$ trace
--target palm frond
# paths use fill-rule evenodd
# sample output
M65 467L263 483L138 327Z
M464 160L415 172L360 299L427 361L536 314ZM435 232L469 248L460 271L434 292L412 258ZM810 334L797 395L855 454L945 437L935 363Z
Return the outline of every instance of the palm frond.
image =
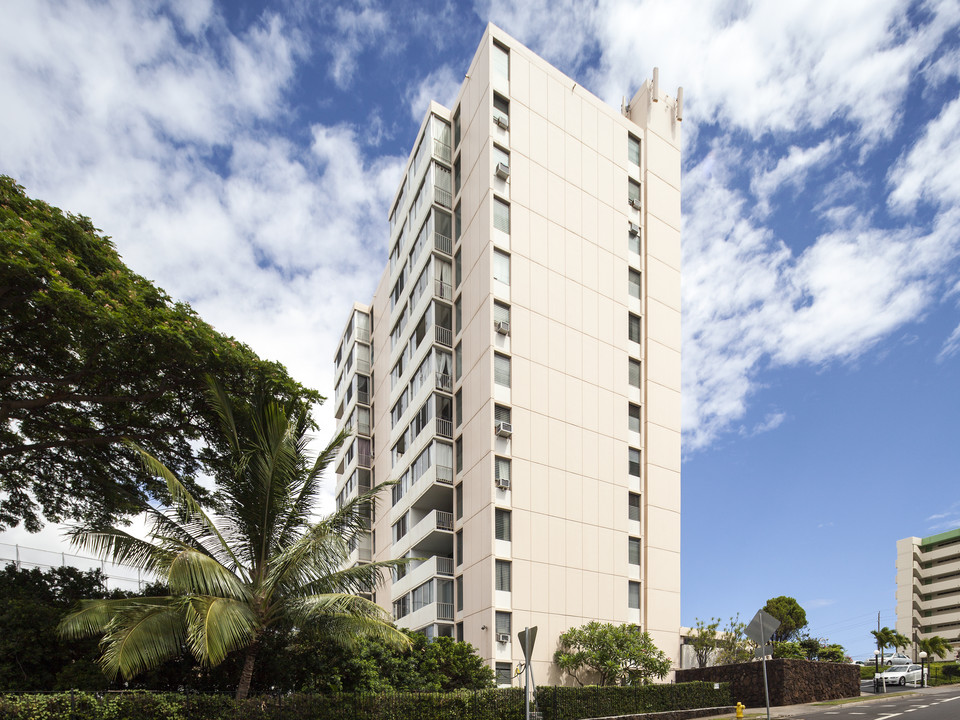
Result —
M129 610L134 605L154 605L158 607L170 606L175 604L175 599L168 596L159 597L144 597L132 598L83 600L79 601L73 610L61 620L57 630L60 636L67 639L73 639L96 636L105 632L114 618L125 610Z
M222 432L234 454L238 455L240 451L240 444L231 400L224 389L216 379L208 375L206 379L207 383L207 389L206 393L208 401L219 419Z
M235 574L212 557L191 547L184 547L174 555L166 570L166 580L172 592L177 595L207 595L244 600L250 599L250 591L248 586L237 578Z
M300 623L323 622L325 632L335 643L348 645L359 635L386 643L395 647L404 648L411 646L407 635L390 623L390 615L377 604L363 598L352 595L330 593L299 598L291 604L292 614Z
M129 606L115 611L100 646L105 648L99 663L107 677L114 679L119 675L126 679L159 665L182 652L186 635L183 615L174 598L168 598L171 602L160 604L131 602Z
M216 666L231 652L247 646L254 639L259 622L249 603L226 598L196 596L189 598L185 606L188 635L188 643L194 656L207 666Z
M67 530L71 545L79 549L93 554L100 558L113 563L129 565L150 572L156 572L159 557L164 552L161 548L148 541L133 536L119 528L110 528L99 530L91 530L81 527L74 527Z

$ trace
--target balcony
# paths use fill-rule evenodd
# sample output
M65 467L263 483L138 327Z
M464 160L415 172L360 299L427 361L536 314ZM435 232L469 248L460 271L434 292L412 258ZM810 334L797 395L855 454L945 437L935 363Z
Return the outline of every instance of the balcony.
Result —
M373 454L371 453L358 452L358 466L364 468L371 468L373 461Z
M370 402L369 397L369 393L366 391L361 391L357 390L357 403L364 405L369 406Z
M435 185L435 203L446 208L452 208L452 194L450 191Z
M434 138L433 141L433 155L438 159L448 164L451 162L451 147L447 144L438 139Z
M402 618L397 620L397 624L401 627L417 630L436 623L437 622L451 622L454 618L454 605L450 603L431 602L406 615Z
M449 256L452 255L452 250L453 244L451 238L438 232L434 232L434 246L436 250Z
M365 328L356 328L356 340L365 344L369 344L370 340L370 331Z
M406 574L401 578L394 582L391 589L392 599L398 599L414 588L437 576L454 577L454 571L453 558L442 556L432 556L418 562L414 561L408 564Z
M371 367L369 360L363 359L357 359L357 372L362 374L369 375Z
M453 545L453 528L454 518L452 513L439 510L431 510L426 516L413 526L404 537L393 543L392 554L396 557L406 556L412 549L415 555L452 555Z
M369 437L371 434L371 426L369 421L357 421L355 425L356 432L358 435L367 436Z
M453 346L453 335L452 330L438 325L436 328L435 338L437 343L449 348Z
M453 426L451 420L442 418L436 418L436 434L441 437L452 439L453 437Z
M436 389L444 391L448 393L452 393L452 378L450 374L446 373L436 372L436 383L435 385Z
M435 296L448 301L452 299L452 284L439 280L435 280Z
M437 465L436 468L436 482L443 484L452 486L454 477L453 469L447 466Z

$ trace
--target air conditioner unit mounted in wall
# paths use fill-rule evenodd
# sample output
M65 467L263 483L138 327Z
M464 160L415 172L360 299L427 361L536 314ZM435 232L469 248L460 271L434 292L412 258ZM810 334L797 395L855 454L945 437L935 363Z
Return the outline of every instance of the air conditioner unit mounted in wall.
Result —
M638 224L631 222L629 224L629 229L630 235L637 236L640 232L640 228Z
M498 334L506 335L510 335L510 321L503 320L495 322L495 329Z
M509 643L510 639L510 635L506 633L497 633L497 642L503 644Z
M502 421L495 424L495 434L500 437L508 438L512 436L512 424L508 422Z
M503 490L510 490L510 479L506 478L496 478L495 483L497 488Z
M642 201L638 198L631 198L629 201L630 206L635 209L640 210L642 206Z
M506 180L510 177L510 167L506 164L502 162L499 162L496 167L495 174L499 179Z
M494 117L494 121L500 128L505 129L509 129L509 118L504 115L498 115Z

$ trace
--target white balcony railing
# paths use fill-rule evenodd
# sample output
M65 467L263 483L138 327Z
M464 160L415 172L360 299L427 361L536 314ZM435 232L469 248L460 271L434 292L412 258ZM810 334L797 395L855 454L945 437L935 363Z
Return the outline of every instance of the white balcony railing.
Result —
M433 141L433 155L442 161L450 164L451 158L451 147L447 144L438 139L434 138Z
M446 373L436 372L436 389L448 392L452 392L452 378L450 374Z
M436 557L436 571L438 575L450 576L454 576L454 562L453 558L441 557Z
M452 467L440 465L436 465L436 482L448 485L453 485L453 480L454 476Z
M447 347L452 347L452 340L453 334L451 329L440 326L436 326L436 342Z
M436 432L439 436L452 439L453 435L453 430L452 421L441 418L436 418Z
M452 284L439 280L435 280L435 296L447 300L452 299Z
M435 203L443 207L450 208L452 207L452 193L449 191L436 185L435 190Z
M447 255L452 255L452 250L453 244L451 238L438 232L434 232L434 245L436 250Z

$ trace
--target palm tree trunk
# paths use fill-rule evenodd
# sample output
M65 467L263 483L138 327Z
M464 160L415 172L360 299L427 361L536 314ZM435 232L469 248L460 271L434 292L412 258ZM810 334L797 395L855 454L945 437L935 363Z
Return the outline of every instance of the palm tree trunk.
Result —
M239 700L245 699L249 693L256 656L259 648L259 642L253 641L247 648L243 667L235 697Z

